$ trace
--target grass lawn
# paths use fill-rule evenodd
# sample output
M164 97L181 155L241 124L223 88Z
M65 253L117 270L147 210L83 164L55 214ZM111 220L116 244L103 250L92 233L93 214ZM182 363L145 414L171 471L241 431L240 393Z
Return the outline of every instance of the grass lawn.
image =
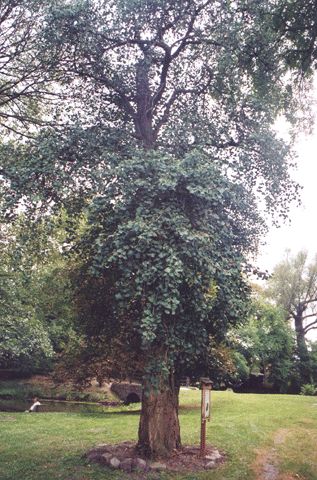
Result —
M212 392L212 419L208 426L208 442L227 454L227 462L216 470L188 475L173 475L162 474L160 478L199 480L209 479L218 480L263 480L267 478L264 473L267 463L277 465L278 473L274 480L298 479L317 480L317 397L311 397L280 395L263 395L235 394L231 392ZM125 440L136 440L139 415L137 411L111 412L102 414L56 413L29 414L25 413L0 413L0 480L95 480L122 479L126 476L121 472L110 471L94 465L89 465L82 455L90 448L99 443L115 443ZM198 444L200 431L200 391L182 391L180 416L183 444Z

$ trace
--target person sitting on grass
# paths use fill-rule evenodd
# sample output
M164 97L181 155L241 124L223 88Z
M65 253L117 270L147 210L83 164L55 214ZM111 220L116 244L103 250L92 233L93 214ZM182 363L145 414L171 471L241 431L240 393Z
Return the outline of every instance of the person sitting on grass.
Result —
M36 397L34 398L33 399L33 403L29 410L27 411L31 413L34 412L38 412L39 407L41 404L38 400L38 398Z

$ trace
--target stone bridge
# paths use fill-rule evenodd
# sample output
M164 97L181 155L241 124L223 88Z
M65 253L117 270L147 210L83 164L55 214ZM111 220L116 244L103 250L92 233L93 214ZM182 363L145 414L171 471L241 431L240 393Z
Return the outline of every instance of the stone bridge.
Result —
M110 390L118 396L123 402L127 404L132 403L136 403L141 402L142 394L142 388L141 384L137 383L121 382L113 382L110 387Z

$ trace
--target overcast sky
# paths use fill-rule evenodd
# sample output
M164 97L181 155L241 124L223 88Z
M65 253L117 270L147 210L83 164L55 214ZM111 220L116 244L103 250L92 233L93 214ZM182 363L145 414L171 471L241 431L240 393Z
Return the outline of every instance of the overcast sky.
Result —
M315 117L315 125L313 134L309 135L301 134L296 143L296 149L298 156L298 167L293 176L303 188L301 192L301 197L302 205L299 207L293 206L291 207L289 220L279 228L271 227L266 239L266 245L260 248L260 253L258 257L257 263L260 268L271 271L275 264L279 262L283 257L286 249L290 249L292 253L296 253L301 249L306 248L311 256L317 253L317 122ZM316 90L316 100L317 98L317 88Z

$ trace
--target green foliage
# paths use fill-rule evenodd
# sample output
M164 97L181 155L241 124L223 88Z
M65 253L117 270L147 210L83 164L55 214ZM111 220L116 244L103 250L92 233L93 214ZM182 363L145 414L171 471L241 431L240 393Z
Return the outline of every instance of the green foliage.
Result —
M84 391L82 389L76 388L72 383L66 383L59 385L52 382L42 381L40 376L36 376L36 380L30 381L26 380L14 381L1 381L0 390L0 399L23 400L30 400L35 397L43 399L78 401L96 402L116 399L109 390L95 391L88 390ZM47 380L48 376L43 378Z
M246 359L250 368L250 373L255 373L260 372L264 374L264 380L272 384L274 389L281 392L286 392L289 384L293 364L294 338L292 330L286 323L282 311L270 304L258 301L253 303L248 321L247 323L239 328L231 334L232 341L235 347Z
M301 395L312 396L316 395L317 393L317 389L316 385L312 384L305 384L301 386L301 392L300 390Z
M42 324L35 319L13 316L8 318L2 317L0 321L1 332L0 337L0 364L2 367L13 366L18 366L23 370L31 371L37 369L45 363L45 359L52 356L53 352L49 338Z
M2 263L0 280L1 284L0 311L0 363L2 367L15 366L20 365L24 370L35 369L47 358L51 357L53 352L49 338L43 325L36 317L33 304L29 300L28 282L26 282L23 273L18 270L15 266L15 261L8 256L8 247L5 243L1 245Z
M105 5L94 1L57 2L49 6L44 24L44 61L50 55L64 84L63 127L43 130L33 144L6 145L0 153L5 175L14 191L16 201L22 194L25 201L57 203L66 202L73 210L82 206L86 198L102 192L108 182L108 170L113 161L127 158L143 148L158 149L163 153L172 153L178 158L197 146L202 147L212 162L238 183L242 182L262 196L271 213L285 215L298 187L291 181L288 170L293 158L288 146L277 138L272 126L276 116L288 107L292 94L292 77L282 76L286 69L279 45L279 39L271 23L272 2L227 2L212 5L195 0L178 4L174 2L116 2L112 0Z
M232 355L234 364L235 366L235 371L232 382L233 386L235 386L240 385L244 383L248 380L250 373L250 367L245 356L238 351L234 351Z
M224 389L230 387L235 387L239 386L247 380L249 376L249 367L243 355L229 347L225 343L217 344L211 337L208 352L208 369L205 369L210 379L212 380L214 389ZM197 370L197 381L200 380L201 373L200 366ZM193 376L193 372L189 372Z
M138 340L132 345L151 357L156 348L169 353L161 366L151 364L150 370L163 370L164 363L181 371L203 360L210 333L220 339L228 326L235 323L245 310L244 300L249 290L241 275L243 252L252 247L255 230L260 222L250 204L250 198L241 186L235 186L210 165L207 156L196 150L179 161L174 157L151 152L120 163L113 173L115 180L113 187L93 201L89 210L88 223L90 227L81 242L85 257L91 258L90 275L96 275L104 278L91 293L95 301L94 310L104 314L95 318L100 325L99 330L107 332L112 341L129 328ZM105 303L106 310L97 305L100 301ZM121 322L119 318L130 319L131 327L127 321ZM111 296L106 293L111 281ZM114 190L117 200L113 202Z
M311 73L316 66L316 43L317 39L316 28L316 22L317 14L316 3L312 0L292 0L279 2L279 6L275 15L275 26L289 42L289 49L285 52L287 61L293 69L301 68L304 73Z
M6 228L4 240L1 244L2 264L0 310L1 314L0 321L1 328L0 341L0 363L2 367L13 367L30 371L46 370L50 368L55 354L61 351L72 331L73 308L71 302L70 277L69 267L61 255L61 247L64 235L57 226L57 219L51 219L51 225L47 220L39 221L30 228L24 217L20 216L10 228Z
M227 330L245 316L249 288L243 275L250 253L256 253L258 239L266 228L258 209L258 195L274 218L287 215L290 201L297 197L298 187L290 178L289 168L293 161L290 146L276 137L273 125L278 114L291 111L295 84L283 57L284 45L272 22L272 2L203 2L199 0L147 2L81 0L72 2L62 1L47 4L42 34L44 48L38 58L54 67L65 99L56 112L64 121L58 128L43 128L32 142L0 145L7 205L14 207L21 199L31 219L38 219L38 211L49 213L63 206L70 215L85 215L88 223L80 239L72 243L78 260L75 269L80 285L76 292L78 315L79 348L68 345L74 371L79 371L79 359L103 364L107 373L120 371L118 357L156 382L157 376L209 369L207 354L211 336L219 343ZM46 323L48 304L44 289L54 280L54 269L49 269L40 289L44 309L38 308L39 315ZM52 307L68 320L68 314L56 298ZM285 374L274 367L276 381ZM58 280L60 285L67 285L67 274ZM53 333L60 344L60 330ZM276 354L279 348L274 344L271 351Z
M310 355L311 367L313 383L317 385L317 342L311 342L310 345Z

